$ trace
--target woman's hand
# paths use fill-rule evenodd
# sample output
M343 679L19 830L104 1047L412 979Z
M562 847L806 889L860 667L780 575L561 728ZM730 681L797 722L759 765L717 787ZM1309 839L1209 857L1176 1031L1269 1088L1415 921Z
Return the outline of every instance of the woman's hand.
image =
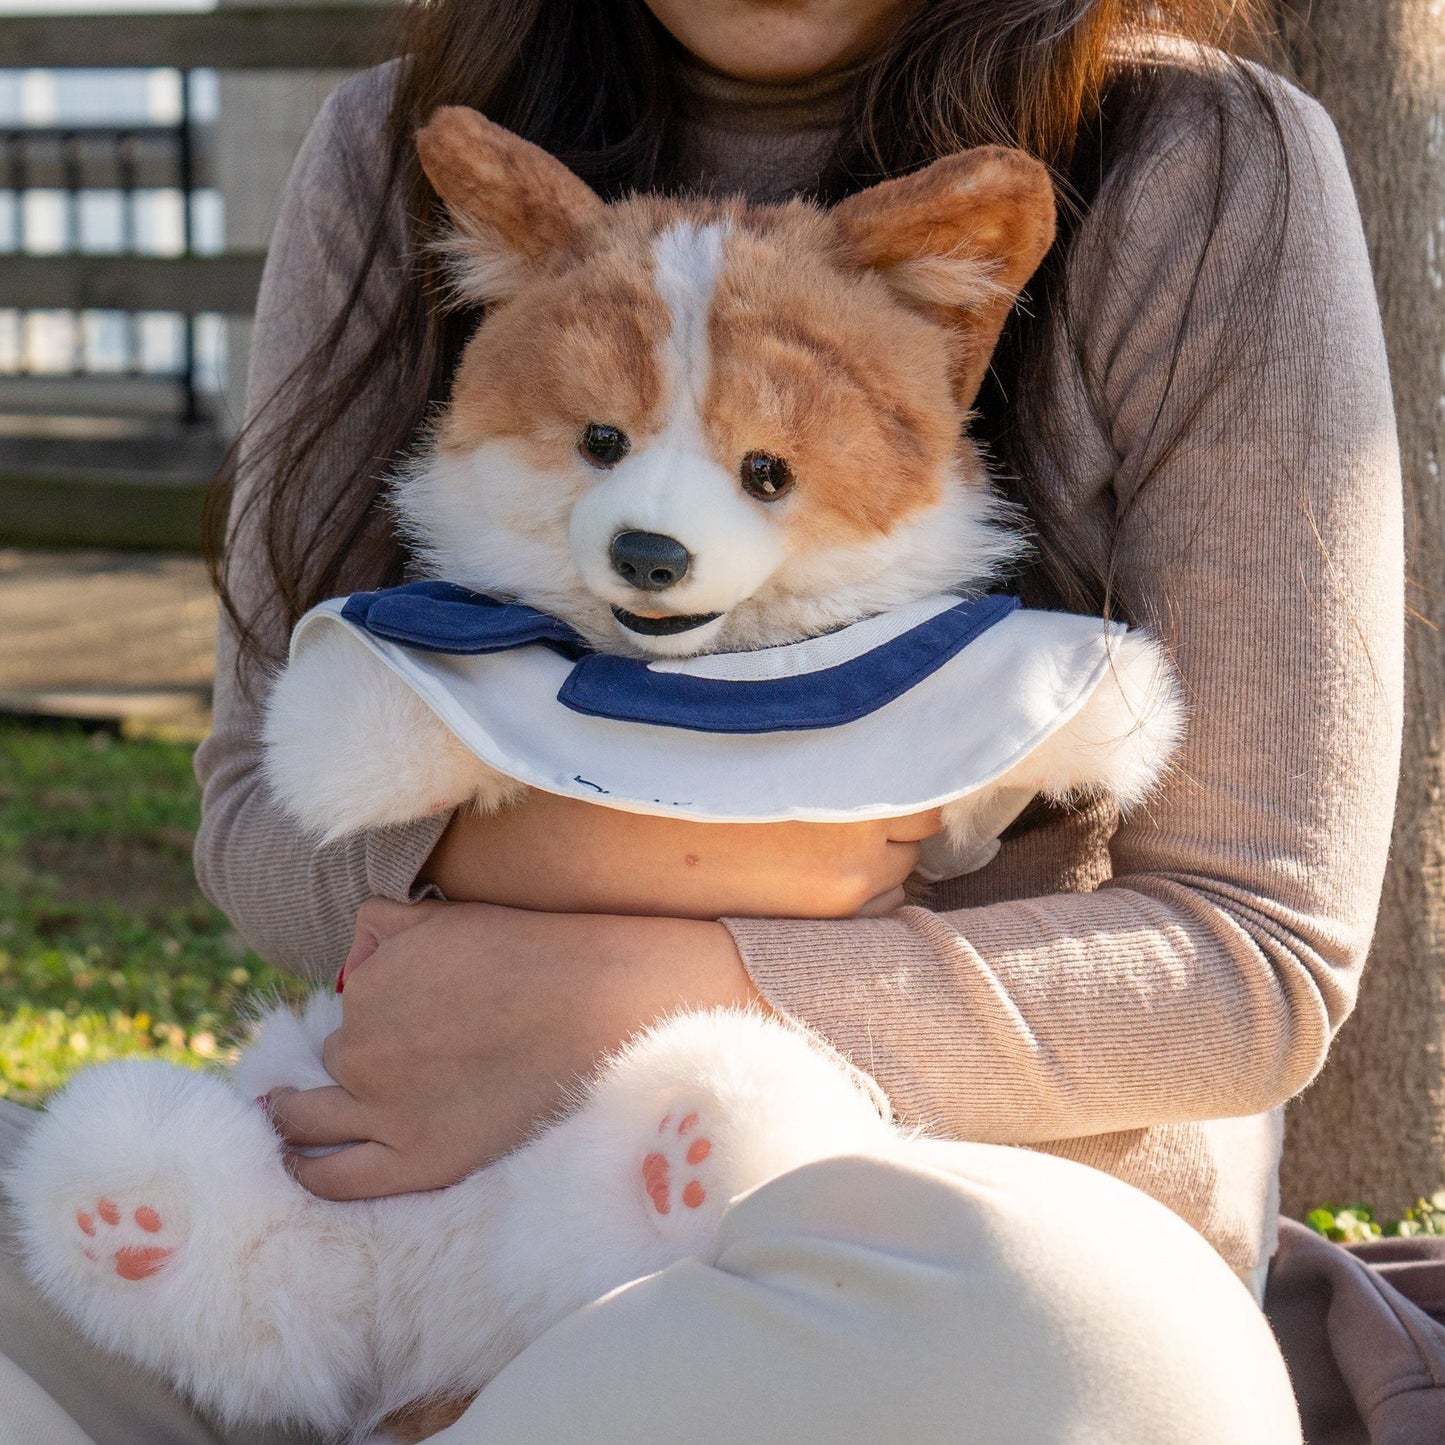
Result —
M853 823L702 824L683 819L638 815L534 790L517 803L494 815L458 813L429 860L425 875L449 897L539 910L710 919L726 916L829 918L887 911L903 903L902 884L917 865L920 841L941 828L939 809L908 817Z
M534 1126L558 1113L569 1088L638 1030L675 1009L760 1003L727 931L716 923L671 919L538 914L484 904L431 902L408 905L373 899L362 907L344 975L343 1026L325 1040L323 1059L336 1087L279 1091L270 1099L274 1123L291 1146L352 1145L322 1156L291 1155L293 1171L304 1186L327 1199L356 1199L444 1187L521 1144Z

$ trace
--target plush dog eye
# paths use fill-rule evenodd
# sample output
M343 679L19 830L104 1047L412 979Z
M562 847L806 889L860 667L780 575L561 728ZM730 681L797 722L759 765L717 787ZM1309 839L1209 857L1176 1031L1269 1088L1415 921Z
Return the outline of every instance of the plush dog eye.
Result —
M599 467L611 467L620 462L629 452L631 444L626 434L617 427L594 423L586 426L579 441L579 449L586 460Z
M794 481L792 470L783 459L772 454L760 451L749 452L743 459L740 468L742 486L747 493L761 501L770 502L778 499L792 488Z

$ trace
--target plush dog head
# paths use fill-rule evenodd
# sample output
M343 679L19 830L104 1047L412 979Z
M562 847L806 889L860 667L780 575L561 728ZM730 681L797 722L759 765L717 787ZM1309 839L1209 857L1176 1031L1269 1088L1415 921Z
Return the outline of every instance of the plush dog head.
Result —
M439 110L417 138L423 167L455 224L446 247L459 297L486 306L427 450L399 480L393 496L405 530L429 574L533 605L565 619L602 650L670 657L788 642L939 591L980 589L1017 550L964 425L1008 311L1054 237L1053 191L1043 166L1019 152L985 147L857 194L829 212L800 202L764 207L639 196L609 206L551 156L463 107Z

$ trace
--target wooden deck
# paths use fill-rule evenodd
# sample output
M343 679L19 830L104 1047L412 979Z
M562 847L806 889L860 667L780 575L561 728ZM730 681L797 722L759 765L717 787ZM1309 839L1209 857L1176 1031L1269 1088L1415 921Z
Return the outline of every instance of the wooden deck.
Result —
M217 613L201 561L185 556L94 551L45 552L0 548L0 712L146 723L202 723L209 707Z

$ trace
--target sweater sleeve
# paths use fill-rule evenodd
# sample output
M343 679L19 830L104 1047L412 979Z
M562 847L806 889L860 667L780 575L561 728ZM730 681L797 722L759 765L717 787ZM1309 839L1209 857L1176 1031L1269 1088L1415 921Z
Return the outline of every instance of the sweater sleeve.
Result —
M223 617L218 647L213 730L195 756L204 805L193 861L202 890L227 914L251 947L276 966L321 977L334 972L348 949L356 910L370 894L403 900L416 895L416 876L448 821L445 814L321 846L301 832L269 794L262 775L259 731L269 679L267 668L239 659L235 632ZM328 99L306 139L289 178L266 263L255 319L248 384L248 430L240 461L227 551L230 580L244 614L259 616L269 652L284 657L286 638L279 622L269 622L270 589L260 528L244 502L268 484L264 438L287 418L287 380L342 308L351 279L360 266L386 174L382 130L395 75L389 65L352 79ZM334 429L309 465L307 509L323 519L334 479L351 474L369 431L367 422L386 402L390 380L383 375L354 404L348 424ZM406 242L404 216L394 211L352 323L334 357L338 371L375 338ZM375 579L356 577L353 585L370 585Z
M1024 1144L1269 1110L1308 1084L1354 1000L1382 888L1398 763L1402 688L1402 537L1399 466L1384 348L1357 207L1333 126L1316 104L1269 77L1282 122L1291 182L1277 281L1263 306L1233 304L1260 265L1277 173L1258 122L1234 124L1226 194L1214 195L1215 134L1186 119L1154 137L1158 152L1114 207L1111 235L1086 221L1070 262L1089 280L1069 361L1076 398L1065 489L1080 518L1080 547L1112 531L1117 582L1139 618L1165 639L1182 677L1192 718L1182 755L1164 791L1113 834L1111 878L1095 891L1002 902L943 914L908 907L885 919L829 923L729 920L754 982L775 1006L817 1028L876 1076L903 1115L967 1139Z

